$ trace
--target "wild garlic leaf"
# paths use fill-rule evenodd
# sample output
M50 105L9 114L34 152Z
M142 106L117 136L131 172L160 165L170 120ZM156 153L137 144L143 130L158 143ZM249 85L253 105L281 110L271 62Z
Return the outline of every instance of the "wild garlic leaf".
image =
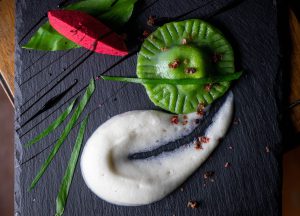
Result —
M86 117L81 124L80 127L76 140L75 144L72 151L71 156L69 160L68 165L66 170L61 184L60 187L58 195L56 199L56 212L55 216L60 216L63 214L67 200L69 191L72 181L74 173L78 159L84 136L85 131L88 120L88 117Z
M25 147L29 147L34 144L36 143L48 135L52 132L60 125L61 125L70 113L72 110L76 101L75 99L60 116L51 123L48 127L35 137L27 143L26 142Z
M41 167L38 173L32 182L30 186L29 190L32 190L35 186L44 173L56 154L63 143L72 129L76 123L79 117L83 111L93 93L95 89L95 84L93 79L92 79L89 84L86 91L78 105L74 111L74 112L70 119L59 138L55 144L50 154L46 160Z

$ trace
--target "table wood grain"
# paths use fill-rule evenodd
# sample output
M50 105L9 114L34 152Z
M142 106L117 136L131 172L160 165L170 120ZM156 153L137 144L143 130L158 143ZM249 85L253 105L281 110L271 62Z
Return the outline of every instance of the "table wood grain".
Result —
M15 6L14 1L10 0L1 0L0 3L0 46L0 71L2 79L2 84L12 103L12 97L14 93L14 22Z
M291 10L290 12L290 23L291 37L292 43L291 64L291 90L289 100L291 102L300 99L300 24L295 15ZM293 122L294 126L299 133L300 129L300 106L298 106L291 110L291 118Z

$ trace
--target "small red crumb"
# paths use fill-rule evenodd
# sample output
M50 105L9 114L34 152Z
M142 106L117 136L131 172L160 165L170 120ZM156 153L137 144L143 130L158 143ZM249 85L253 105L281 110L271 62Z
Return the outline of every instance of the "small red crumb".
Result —
M202 144L199 140L195 140L194 142L195 148L196 150L200 150L203 149Z
M177 59L174 60L168 64L168 67L174 69L179 67L180 65L180 61Z
M266 145L265 149L268 154L270 151L269 147L267 146Z
M202 137L198 137L199 142L204 143L208 143L210 139L211 138L209 138L205 136L200 136Z
M212 57L212 62L214 63L218 63L221 59L222 61L223 55L218 53L214 53Z
M236 117L235 119L234 117L233 124L236 125L240 124L241 120L240 119Z
M206 84L204 87L204 90L207 92L209 92L211 89L213 85L212 83L208 83L210 84Z
M144 38L145 37L146 38L147 37L151 34L150 33L148 30L144 30L142 34Z
M226 162L224 166L226 168L228 168L231 164L228 162Z
M168 48L166 47L162 47L160 50L164 52L168 50Z
M213 177L215 173L213 172L215 171L209 171L205 172L203 176L205 180L206 179L209 179Z
M189 67L185 69L185 73L189 74L193 74L196 73L196 68L190 67Z
M152 26L154 25L156 20L156 16L151 16L153 15L149 16L147 21L147 25Z
M190 208L194 209L199 207L199 205L197 201L192 200L187 203L187 207Z
M172 116L171 119L171 123L174 124L178 124L179 120L178 121L178 116Z
M183 38L181 42L183 45L187 44L187 42L186 38Z
M197 114L200 115L204 115L205 114L204 110L205 108L205 104L203 103L199 103L198 107L197 108Z

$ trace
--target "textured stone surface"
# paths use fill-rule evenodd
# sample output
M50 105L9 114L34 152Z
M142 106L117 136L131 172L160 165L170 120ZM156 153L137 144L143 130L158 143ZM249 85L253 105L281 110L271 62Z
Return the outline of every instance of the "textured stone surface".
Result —
M84 183L79 168L76 170L64 215L199 215L281 215L281 157L282 143L278 120L280 110L281 80L282 75L277 21L279 8L275 1L269 0L244 1L231 7L224 7L234 1L208 0L199 2L195 0L181 1L142 1L137 5L135 14L126 29L132 38L138 32L142 33L145 28L149 28L146 24L148 16L171 17L177 16L201 5L203 6L181 18L205 18L211 23L222 30L234 47L237 69L243 69L246 73L232 88L235 95L235 113L238 123L233 125L226 138L202 167L182 185L183 191L177 190L163 200L150 205L139 207L124 207L108 204L90 192ZM55 200L63 174L75 140L78 127L74 128L35 189L31 192L26 191L41 165L48 155L55 141L59 136L63 126L34 146L28 149L22 148L23 144L42 130L67 107L72 99L82 94L84 88L92 76L98 75L120 60L119 57L106 56L98 54L92 54L79 66L75 68L76 64L71 63L88 55L84 49L78 49L67 52L46 52L22 50L18 42L47 11L56 7L57 2L49 1L36 2L27 0L17 2L16 25L16 130L16 195L15 199L16 211L22 215L55 215ZM90 112L91 116L85 139L102 123L112 116L127 111L137 109L151 109L155 108L148 99L143 87L131 84L97 81L97 89L80 119ZM22 126L46 102L72 84L78 78L78 84L55 106ZM134 54L106 72L111 75L135 75L136 55ZM203 180L203 174L212 169L215 173L214 183ZM198 200L201 206L195 210L186 207L188 200ZM34 31L32 31L20 44L25 44ZM134 40L130 43L134 49L138 40ZM223 167L226 162L232 164L227 168ZM267 146L271 152L266 152Z

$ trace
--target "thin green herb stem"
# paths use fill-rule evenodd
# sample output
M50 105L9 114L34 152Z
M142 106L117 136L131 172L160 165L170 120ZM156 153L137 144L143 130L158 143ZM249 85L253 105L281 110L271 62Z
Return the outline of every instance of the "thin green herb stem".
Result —
M242 74L242 72L236 72L230 74L213 76L200 78L180 79L175 79L145 78L132 78L128 77L108 76L101 76L102 79L105 80L134 83L141 84L162 84L183 85L199 85L204 84L215 83L234 80L239 79Z

